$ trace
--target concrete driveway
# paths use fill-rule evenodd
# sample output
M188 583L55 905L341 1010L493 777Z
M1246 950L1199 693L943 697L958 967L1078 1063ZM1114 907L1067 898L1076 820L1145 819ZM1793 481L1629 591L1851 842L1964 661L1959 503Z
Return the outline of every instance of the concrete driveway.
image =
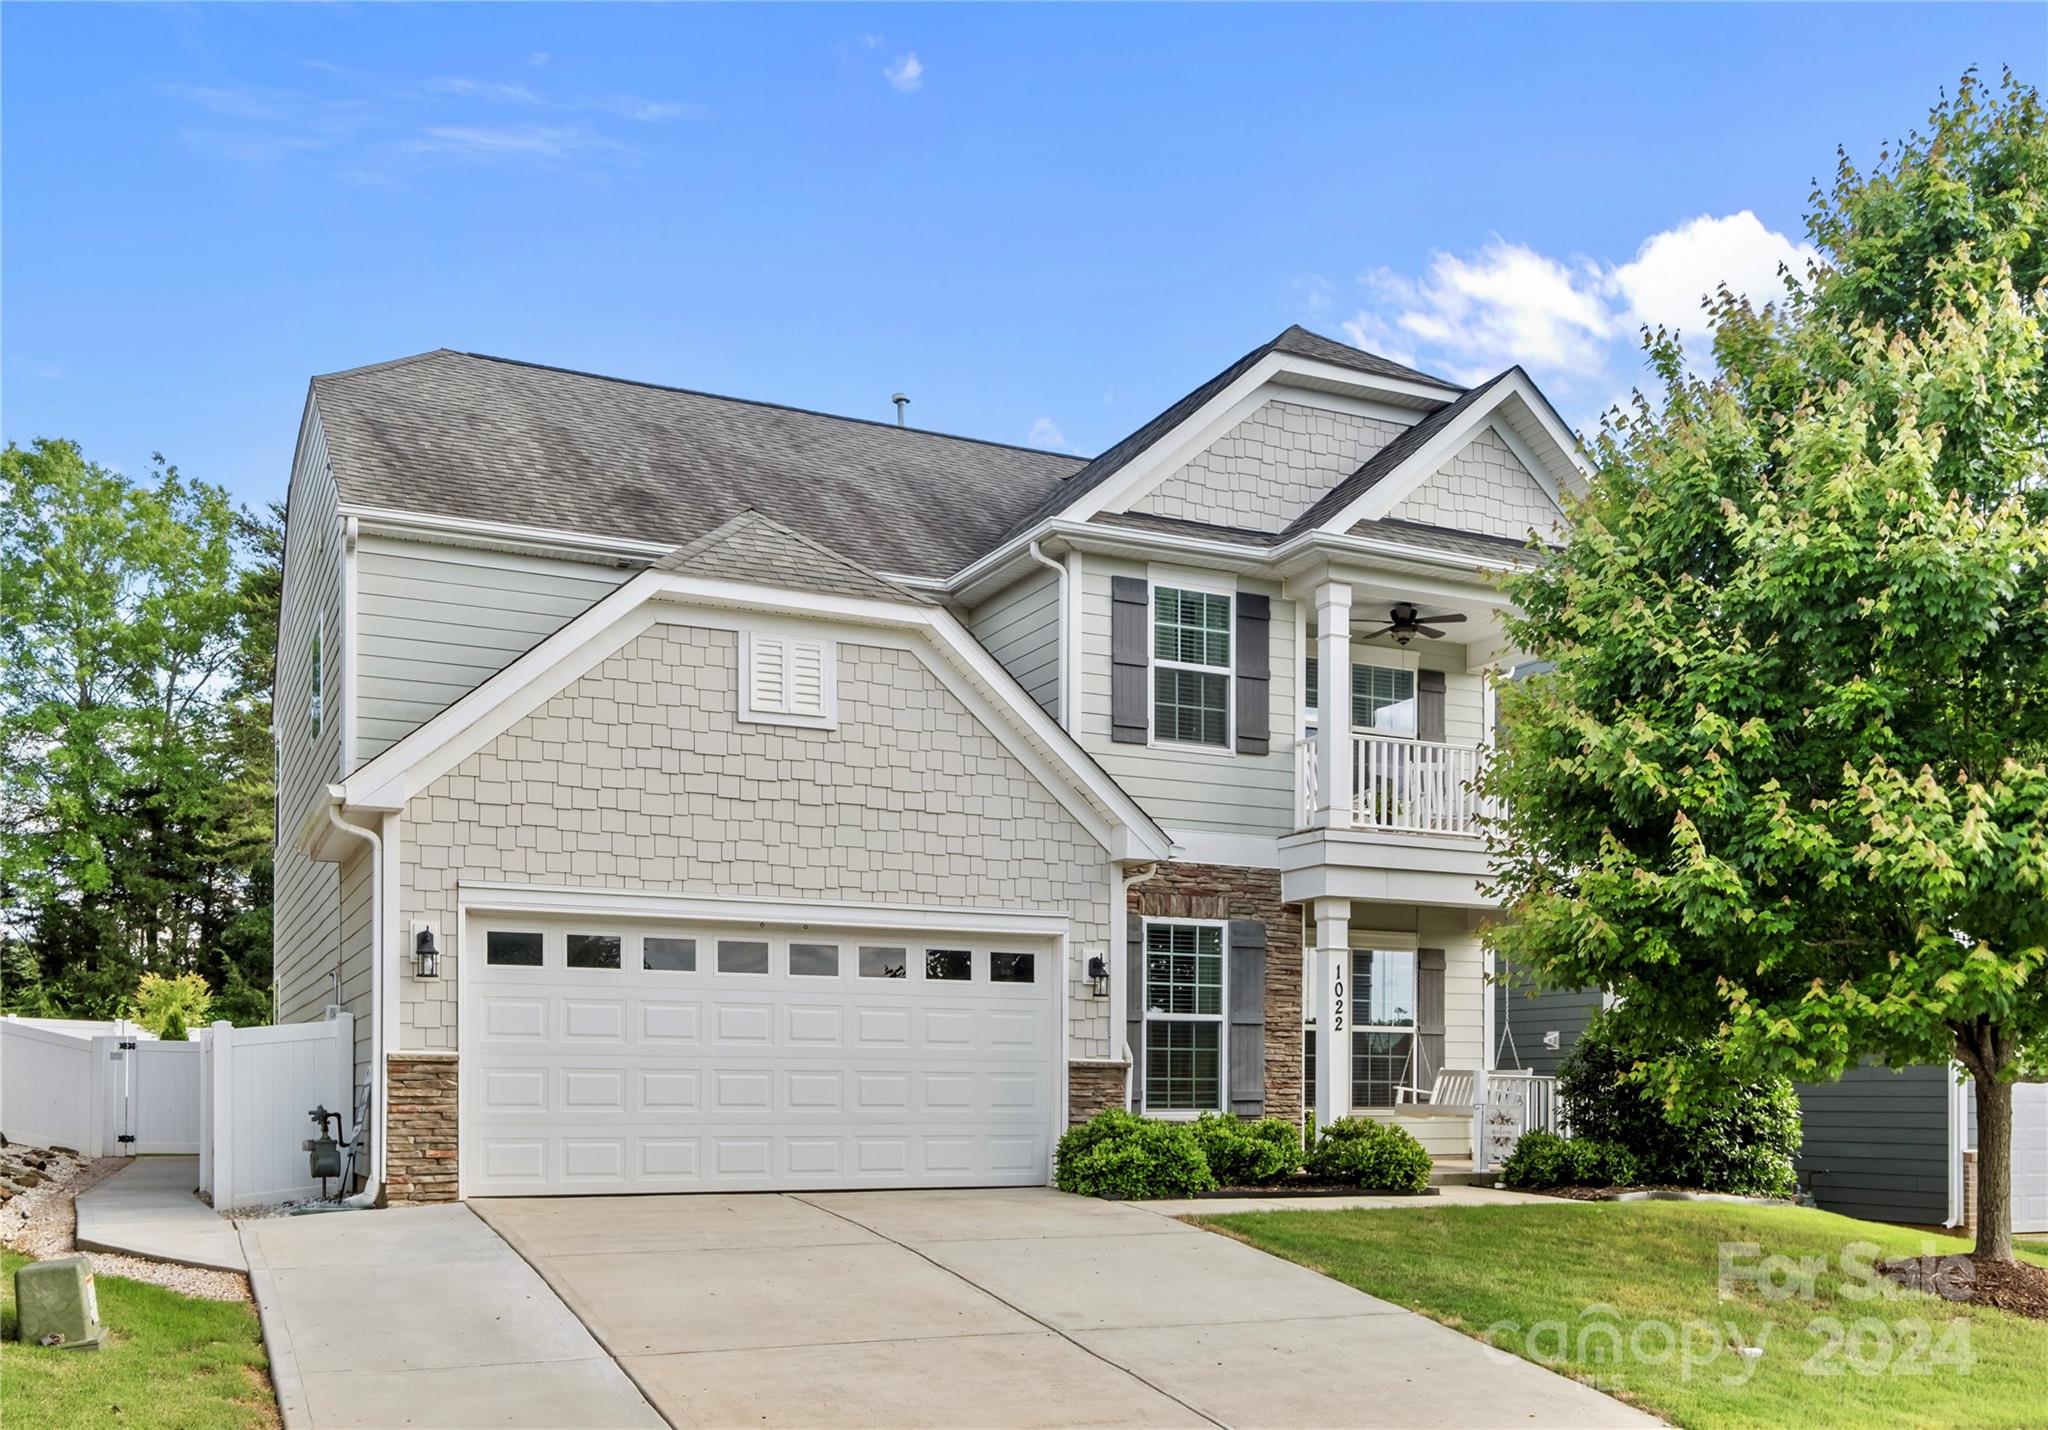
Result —
M1656 1423L1602 1395L1295 1265L1147 1210L1035 1189L974 1191L480 1200L470 1206L542 1274L675 1426L1618 1426Z

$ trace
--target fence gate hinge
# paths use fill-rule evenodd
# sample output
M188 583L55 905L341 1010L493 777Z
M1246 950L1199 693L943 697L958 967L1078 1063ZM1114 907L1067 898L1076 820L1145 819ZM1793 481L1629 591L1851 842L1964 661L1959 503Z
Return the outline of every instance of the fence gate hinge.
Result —
M135 1050L138 1045L136 1040L120 1040L117 1045L121 1050Z
M117 1143L126 1144L136 1142L136 1136L128 1134L119 1134L116 1139Z

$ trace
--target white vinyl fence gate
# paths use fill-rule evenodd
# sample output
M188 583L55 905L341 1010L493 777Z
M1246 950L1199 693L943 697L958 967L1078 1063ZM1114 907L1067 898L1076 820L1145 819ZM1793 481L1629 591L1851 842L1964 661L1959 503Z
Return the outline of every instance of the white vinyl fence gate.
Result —
M299 1199L317 1191L302 1143L315 1132L307 1113L318 1104L343 1114L342 1141L352 1135L353 1017L343 1012L325 1021L259 1028L236 1028L217 1022L196 1041L163 1042L126 1023L0 1018L0 1132L11 1141L68 1148L88 1158L141 1155L198 1155L201 1183L219 1209Z

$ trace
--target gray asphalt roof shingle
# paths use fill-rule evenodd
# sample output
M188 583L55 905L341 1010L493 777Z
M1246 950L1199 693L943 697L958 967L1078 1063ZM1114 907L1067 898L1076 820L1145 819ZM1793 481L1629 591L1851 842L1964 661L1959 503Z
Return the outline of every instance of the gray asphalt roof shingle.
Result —
M1102 482L1272 351L1294 354L1385 377L1442 384L1441 379L1296 327L1253 350L1094 460L444 349L313 379L313 393L342 501L353 505L670 543L688 543L749 509L878 573L944 579Z
M698 574L782 588L924 604L925 598L887 580L827 546L751 510L740 514L703 536L678 547L652 564L656 570Z
M662 542L687 542L750 508L889 574L943 578L997 543L1014 519L1079 466L1076 457L443 350L404 360L315 378L312 387L342 501L358 505Z

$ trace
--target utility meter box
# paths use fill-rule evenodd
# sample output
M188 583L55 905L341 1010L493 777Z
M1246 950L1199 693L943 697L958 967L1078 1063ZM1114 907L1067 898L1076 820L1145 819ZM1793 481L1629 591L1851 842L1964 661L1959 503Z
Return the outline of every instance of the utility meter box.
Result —
M68 1348L98 1348L102 1335L91 1263L83 1254L24 1265L15 1273L19 1340L24 1344Z

